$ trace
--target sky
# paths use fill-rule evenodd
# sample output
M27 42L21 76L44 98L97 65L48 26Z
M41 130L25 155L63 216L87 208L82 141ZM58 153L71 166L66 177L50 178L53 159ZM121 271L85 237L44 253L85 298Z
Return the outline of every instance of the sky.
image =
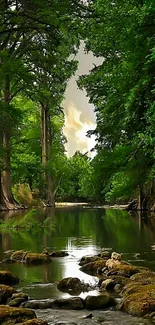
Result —
M94 106L89 103L89 98L86 97L86 92L83 90L79 90L76 81L80 75L84 74L88 74L93 67L93 63L97 65L101 63L101 59L95 58L92 53L85 54L84 49L82 42L79 51L76 58L79 62L78 70L74 76L70 80L68 84L63 105L65 113L65 122L64 133L68 141L66 145L66 152L69 157L73 155L79 149L82 153L86 153L88 151L90 156L93 157L94 153L89 151L94 147L95 143L95 137L93 136L90 138L86 137L86 132L89 130L95 129L96 125L96 119L94 111Z

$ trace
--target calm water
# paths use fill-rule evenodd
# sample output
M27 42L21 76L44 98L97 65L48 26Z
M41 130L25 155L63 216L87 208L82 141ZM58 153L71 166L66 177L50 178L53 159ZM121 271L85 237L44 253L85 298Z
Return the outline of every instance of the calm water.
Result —
M69 257L59 258L54 258L50 264L39 266L26 266L20 263L0 265L1 269L7 269L15 273L21 280L18 287L29 294L32 299L40 299L60 297L67 297L68 295L57 290L55 283L65 277L72 276L76 276L82 279L86 282L92 283L96 283L96 278L85 274L79 270L78 261L83 255L90 254L95 254L100 252L102 248L106 248L122 253L123 259L127 260L136 265L142 265L147 266L155 271L155 252L151 247L155 242L155 218L141 219L136 215L129 215L126 211L81 208L58 208L54 211L50 208L37 211L37 219L43 222L48 215L54 223L54 228L52 232L44 231L43 229L34 235L26 232L4 232L0 234L0 260L6 258L5 251L11 249L15 250L22 249L34 252L42 252L44 247L48 247L49 251L56 250L65 250L69 253ZM21 211L16 212L1 213L0 216L5 221L13 217L20 220L27 212ZM134 257L135 253L141 253L138 258ZM85 295L81 294L82 298Z

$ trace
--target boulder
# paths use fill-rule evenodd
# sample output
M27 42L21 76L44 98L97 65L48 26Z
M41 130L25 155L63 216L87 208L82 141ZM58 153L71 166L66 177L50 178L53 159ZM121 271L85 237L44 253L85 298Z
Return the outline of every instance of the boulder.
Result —
M91 262L95 262L99 260L101 260L102 256L101 258L101 253L100 255L88 256L84 256L80 259L79 264L81 266L82 266Z
M35 318L36 316L35 312L32 310L30 310L22 308L15 308L3 305L1 305L0 308L0 324L11 325L13 325L17 323L22 323L27 320Z
M0 284L4 284L8 285L17 284L19 282L19 278L11 272L9 271L0 271Z
M65 251L54 251L49 254L51 258L52 257L64 257L70 255Z
M121 254L114 252L112 252L111 257L111 259L115 260L119 260L120 262L121 258Z
M108 259L112 256L111 255L110 251L103 250L102 252L97 255L101 257L101 258Z
M136 286L130 287L130 290L124 292L126 292L126 293L121 304L119 305L118 309L126 312L134 316L142 316L151 314L155 309L155 284L150 284L143 286L138 286L136 283Z
M27 264L32 264L36 265L40 264L47 263L51 262L51 260L50 256L46 255L47 254L31 253L27 253L24 259L24 262Z
M102 275L100 279L99 280L98 286L101 287L102 283L108 279L112 280L112 282L113 280L115 285L114 287L114 291L115 290L115 286L116 286L117 286L116 288L116 290L117 292L122 290L126 284L131 283L133 283L132 279L131 281L130 278L124 277L120 275L113 275L110 277L109 277ZM119 285L119 287L118 286L117 285ZM119 290L117 289L119 288Z
M106 267L108 267L109 272L106 272L106 275L110 276L113 275L121 275L127 277L129 277L136 273L140 272L140 269L137 267L130 264L125 261L121 261L113 259L110 259L106 261Z
M98 270L101 269L103 269L105 266L106 262L107 261L103 259L99 259L99 260L85 264L84 265L80 267L80 270L86 273L96 275L98 274Z
M13 293L15 293L15 289L9 286L5 285L0 285L0 304L2 304L6 303L7 299L12 296Z
M22 298L13 298L15 299L11 299L8 303L9 306L14 307L19 307L25 300Z
M23 298L25 301L28 300L28 294L22 293L24 292L17 292L12 295L12 299L21 298Z
M135 274L130 277L130 279L134 281L139 282L142 284L148 284L155 283L155 272L147 271L149 272L140 272Z
M113 289L116 284L114 280L110 279L105 279L107 280L102 281L100 289L102 290L100 291L105 290L109 290Z
M86 284L80 281L80 279L75 277L76 278L69 277L67 278L65 278L60 281L57 285L58 290L65 292L72 291L75 293L81 293L83 290L83 292L88 290L89 284Z
M111 306L115 306L116 304L115 300L107 294L102 295L94 296L89 295L85 298L84 303L85 308L90 310L103 309L104 309Z
M55 300L51 299L46 299L44 300L30 300L23 303L22 304L21 306L25 308L36 309L47 309L52 308L53 304L53 301Z
M37 300L30 300L22 304L22 306L26 308L39 309L61 309L76 310L80 310L84 308L83 304L83 300L79 297L72 297L70 298L55 299Z
M79 297L70 297L72 298L56 299L54 300L52 306L52 308L58 309L79 310L83 309L84 307L83 303L83 299Z
M37 265L38 264L47 263L51 262L51 258L48 254L42 253L32 253L22 250L17 251L13 252L10 258L12 261L21 262L28 264L33 264Z

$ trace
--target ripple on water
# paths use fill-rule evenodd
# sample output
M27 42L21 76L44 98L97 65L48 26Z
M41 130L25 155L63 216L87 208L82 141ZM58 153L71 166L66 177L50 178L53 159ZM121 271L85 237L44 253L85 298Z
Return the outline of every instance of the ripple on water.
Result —
M66 310L54 310L48 309L46 310L38 310L36 311L37 317L41 318L47 321L49 325L94 325L98 324L109 325L149 325L154 324L153 321L137 317L134 317L124 313L116 311L109 310L101 311L91 311L92 314L92 318L86 319L84 319L84 316L87 316L91 312L87 310L80 311Z

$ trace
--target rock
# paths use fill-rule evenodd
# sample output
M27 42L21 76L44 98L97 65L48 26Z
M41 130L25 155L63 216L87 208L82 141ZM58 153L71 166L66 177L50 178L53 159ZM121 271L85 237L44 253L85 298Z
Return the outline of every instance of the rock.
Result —
M99 309L103 309L108 307L116 305L116 303L114 299L115 298L110 297L110 296L106 294L102 295L104 294L97 296L93 296L89 295L85 298L84 303L85 308L91 310Z
M11 272L9 271L0 271L0 283L3 284L9 285L16 284L19 282L19 278Z
M6 303L7 299L12 296L13 293L15 293L15 289L9 286L5 285L0 285L0 304L2 304Z
M107 261L103 259L99 259L99 260L85 264L81 267L80 266L80 270L86 273L96 275L99 273L97 272L100 267L101 269L105 267L106 262Z
M49 254L51 258L52 257L64 257L70 255L65 251L54 251Z
M109 259L111 256L111 255L110 251L106 251L106 249L104 252L104 250L100 253L100 257L105 259Z
M101 253L100 255L88 256L84 256L80 259L79 264L81 266L82 266L91 262L95 262L96 261L101 260L101 255L100 257Z
M100 286L101 291L104 290L109 290L114 288L115 284L116 284L114 280L110 279L108 279L104 280L101 284L101 288Z
M80 318L82 319L88 319L93 317L93 314L91 313L87 314L89 315L85 315Z
M51 260L50 256L43 253L30 253L26 251L20 250L19 251L15 251L11 256L10 259L14 261L21 262L23 262L27 264L38 264L47 263L51 262Z
M27 320L35 318L36 316L35 312L33 310L29 310L22 308L15 308L3 305L1 305L0 308L0 324L11 325L13 325L17 323L21 323Z
M115 260L119 260L120 262L121 258L121 254L114 252L111 254L111 259Z
M155 311L155 284L148 284L148 285L136 287L132 287L132 292L130 289L130 292L128 291L123 299L122 303L120 304L119 309L120 310L124 311L134 316L143 316L147 314L149 315L150 314ZM133 290L137 292L135 292L133 294Z
M58 309L56 308L67 309L80 310L84 308L83 301L83 299L79 297L72 297L70 298L55 299L53 302L52 308Z
M13 298L15 299L11 299L8 304L9 306L14 307L19 307L25 300L22 298Z
M36 264L34 265L40 264L47 263L51 262L51 260L50 256L46 255L47 254L31 253L27 253L24 259L24 262L27 264Z
M132 282L133 283L132 279L131 281L130 278L124 277L120 275L113 275L110 277L109 277L102 275L102 276L99 280L98 286L100 287L103 281L104 281L108 279L110 279L114 281L115 286L118 285L119 285L119 288L121 290L123 289L125 285ZM118 287L116 287L116 291L118 288ZM115 287L114 288L115 290Z
M142 283L143 284L155 283L155 272L147 271L149 272L144 272L140 273L142 272L132 275L130 278L131 280Z
M17 292L12 295L12 299L19 298L23 298L26 302L28 299L28 294L22 293L24 292Z
M37 318L35 318L22 322L22 324L21 323L17 325L47 325L49 324L47 322Z
M52 308L53 304L53 301L55 300L51 299L47 299L45 300L30 300L23 303L22 304L21 306L25 308L36 309L47 309Z
M109 276L114 275L121 275L127 277L129 277L136 273L140 272L140 270L139 268L128 263L124 261L121 261L113 259L110 259L106 261L106 266L107 266L109 270L109 271L105 274Z
M30 300L26 302L25 302L21 305L25 308L38 309L49 309L49 308L53 309L57 309L80 310L84 308L83 304L83 300L79 297L73 297L69 298L55 299L37 300Z
M88 290L89 284L86 284L80 281L80 279L75 277L76 278L69 277L67 278L65 278L60 281L57 285L57 287L60 291L67 292L71 290L75 293L78 292L76 293L81 293L83 290L83 292Z

